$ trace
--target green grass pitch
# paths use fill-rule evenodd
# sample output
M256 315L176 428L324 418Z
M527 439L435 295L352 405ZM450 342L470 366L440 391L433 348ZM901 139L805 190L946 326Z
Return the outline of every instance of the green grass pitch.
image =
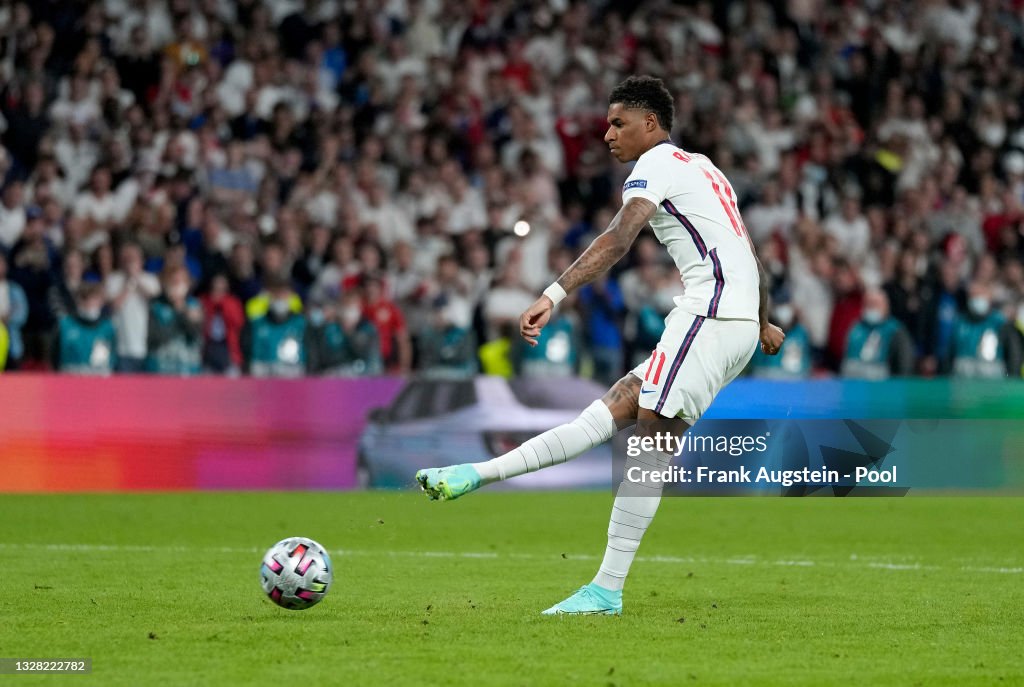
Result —
M625 592L624 617L541 617L540 612L592 578L603 550L611 497L608 493L477 493L453 503L430 503L417 492L2 496L0 506L3 593L0 597L0 657L92 657L92 676L0 676L1 684L194 685L316 684L405 685L995 685L1024 685L1024 498L911 497L900 499L666 498L645 541ZM313 537L333 552L335 584L322 604L303 613L279 609L263 597L257 580L262 551L288 534Z

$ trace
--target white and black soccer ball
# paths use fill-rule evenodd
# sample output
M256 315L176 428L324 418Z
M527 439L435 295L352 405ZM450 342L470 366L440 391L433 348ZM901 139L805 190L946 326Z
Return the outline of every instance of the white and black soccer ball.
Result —
M292 610L304 610L318 603L327 593L333 580L333 566L326 550L314 540L302 537L292 537L278 542L266 552L261 565L261 582L263 590L272 601L281 607Z

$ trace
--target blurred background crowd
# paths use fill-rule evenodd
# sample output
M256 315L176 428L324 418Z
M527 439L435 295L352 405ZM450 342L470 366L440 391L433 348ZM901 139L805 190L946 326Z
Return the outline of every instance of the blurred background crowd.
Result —
M1021 377L1024 303L1024 4L1018 0L629 2L614 0L31 0L0 0L0 357L7 369L265 375L420 373L429 374L584 375L608 382L649 354L683 285L667 254L646 231L611 275L569 297L534 349L518 339L518 316L606 226L617 209L628 167L613 162L602 141L609 89L630 73L660 75L676 96L675 143L710 156L734 184L747 228L772 279L773 318L790 333L780 357L755 356L750 373L781 378L836 374L875 379L899 374Z

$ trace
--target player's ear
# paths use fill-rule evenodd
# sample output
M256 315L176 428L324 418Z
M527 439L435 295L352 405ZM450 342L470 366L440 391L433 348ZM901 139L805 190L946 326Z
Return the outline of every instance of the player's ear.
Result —
M658 123L657 116L653 112L649 112L646 117L645 124L646 130L649 132L653 131L658 128Z

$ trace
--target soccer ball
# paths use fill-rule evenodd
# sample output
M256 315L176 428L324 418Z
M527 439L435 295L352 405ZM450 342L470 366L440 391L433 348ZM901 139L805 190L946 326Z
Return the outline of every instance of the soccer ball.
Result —
M328 554L322 546L311 539L300 537L291 537L278 542L266 552L261 565L261 584L264 591L273 602L284 608L292 610L304 610L316 604L327 594L333 579L333 567Z

